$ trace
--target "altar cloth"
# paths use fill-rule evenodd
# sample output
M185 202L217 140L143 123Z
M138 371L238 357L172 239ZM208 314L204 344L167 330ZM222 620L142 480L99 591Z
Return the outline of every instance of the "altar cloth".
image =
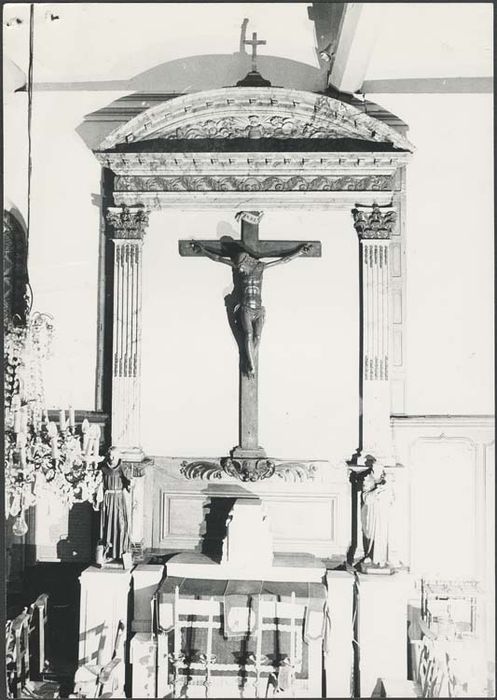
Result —
M168 560L166 564L167 575L182 578L233 580L240 580L244 581L257 579L284 583L293 581L304 583L311 582L321 583L326 572L326 568L323 562L311 553L274 553L272 566L265 565L255 566L251 562L244 566L227 562L221 563L215 561L208 556L194 551L186 551L175 555Z
M246 677L254 673L254 667L247 662L248 657L256 651L258 607L262 602L291 603L293 592L295 604L301 611L295 621L295 648L292 655L290 639L290 618L274 616L276 605L271 616L264 615L262 622L261 652L267 659L261 670L264 676L277 669L283 657L294 658L296 678L308 678L309 662L309 643L323 642L326 614L326 588L322 583L317 583L214 579L192 579L168 576L161 582L155 594L159 628L172 632L174 602L176 586L181 600L212 600L219 603L219 614L213 616L212 652L217 659L212 668L212 675L228 675ZM202 666L198 661L200 654L205 653L207 642L207 616L182 616L180 617L181 629L181 650L187 656L180 672L186 675L195 676L203 673ZM169 654L174 651L173 633L168 635L167 645ZM233 630L228 620L231 614L232 620L242 620ZM252 607L255 614L249 614Z

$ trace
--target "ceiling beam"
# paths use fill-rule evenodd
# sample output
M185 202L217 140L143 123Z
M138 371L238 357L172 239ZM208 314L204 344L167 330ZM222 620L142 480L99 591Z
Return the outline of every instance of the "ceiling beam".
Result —
M384 4L370 3L347 3L343 15L329 81L329 85L339 92L352 93L359 91L364 81L371 54L378 34L385 9Z
M409 78L374 80L368 80L363 83L361 90L362 94L383 93L394 93L399 94L403 93L414 94L465 94L492 93L494 86L492 77L449 77L445 78Z

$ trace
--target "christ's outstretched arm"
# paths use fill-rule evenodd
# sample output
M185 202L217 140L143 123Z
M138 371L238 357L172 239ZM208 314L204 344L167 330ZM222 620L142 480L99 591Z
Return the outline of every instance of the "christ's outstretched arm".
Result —
M289 262L294 259L304 254L308 253L311 249L311 244L302 244L293 252L281 257L281 258L263 264L265 268L270 267Z
M208 249L199 241L192 240L190 244L193 250L199 250L207 257L214 261L223 263L233 267L234 265L231 259L224 257L213 252Z

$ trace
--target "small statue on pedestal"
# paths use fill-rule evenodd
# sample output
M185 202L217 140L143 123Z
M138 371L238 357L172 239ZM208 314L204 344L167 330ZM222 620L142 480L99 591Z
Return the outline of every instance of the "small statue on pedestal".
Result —
M390 525L391 507L394 501L394 493L391 484L387 481L384 469L379 470L374 464L363 479L362 493L361 518L363 534L365 557L360 568L367 573L391 573L391 565L389 548L390 542Z
M103 486L104 490L100 513L100 541L103 546L103 563L120 559L130 550L129 523L129 497L130 481L125 473L117 448L111 447L108 451L106 459L101 468L103 476Z

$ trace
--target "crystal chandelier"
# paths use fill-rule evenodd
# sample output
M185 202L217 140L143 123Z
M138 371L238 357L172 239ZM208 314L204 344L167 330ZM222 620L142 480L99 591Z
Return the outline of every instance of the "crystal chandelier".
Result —
M42 370L42 361L49 356L53 330L53 320L48 314L28 313L25 324L10 323L5 330L5 475L6 517L14 517L13 534L20 536L26 534L28 528L25 517L26 510L35 504L42 489L52 491L69 506L77 502L89 501L96 509L102 497L102 477L98 464L104 458L99 456L100 426L84 420L78 430L76 425L74 409L69 408L68 415L62 409L59 414L59 425L49 419L45 406Z

